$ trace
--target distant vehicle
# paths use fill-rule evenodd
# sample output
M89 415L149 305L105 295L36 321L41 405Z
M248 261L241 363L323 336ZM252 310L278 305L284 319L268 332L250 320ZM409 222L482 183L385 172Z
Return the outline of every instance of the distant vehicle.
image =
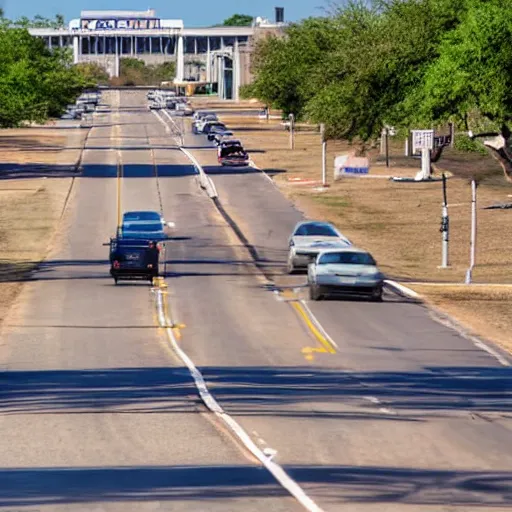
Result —
M319 253L314 262L310 263L308 267L308 282L311 300L317 300L330 295L364 295L375 301L382 301L384 276L378 268L376 262L370 253L354 247L344 249L328 249Z
M212 121L204 124L203 128L201 133L208 135L213 128L214 130L215 131L227 131L227 129L226 125L218 121Z
M352 245L350 241L338 231L332 224L321 221L302 221L296 225L289 240L289 250L287 266L288 273L293 273L299 268L306 268L310 262L314 261L318 254L322 251L329 249L340 249L349 247Z
M198 134L202 133L205 125L210 122L218 122L218 117L214 114L209 114L199 118L193 123L192 127L192 131L197 134Z
M219 146L224 142L236 140L241 146L240 140L234 139L234 133L228 130L223 132L219 133L213 135L213 139L209 139L212 140L218 146Z
M213 116L215 120L216 119L217 119L215 112L211 111L196 111L194 114L193 119L194 117L194 121L196 121L207 116Z
M224 166L236 167L241 166L247 166L249 163L249 157L247 153L241 144L224 144L218 148L218 160L221 165Z
M207 137L209 141L213 141L214 140L216 135L220 135L229 133L233 134L226 127L225 125L213 125L208 132Z
M109 258L110 262L110 273L114 280L117 286L118 280L126 280L141 279L151 281L159 275L160 251L161 249L158 244L158 240L143 240L114 237L110 239L110 250Z
M146 211L138 212L126 212L123 216L122 224L118 235L122 238L132 239L155 240L165 240L169 238L169 230L176 226L171 222L166 222L158 212Z

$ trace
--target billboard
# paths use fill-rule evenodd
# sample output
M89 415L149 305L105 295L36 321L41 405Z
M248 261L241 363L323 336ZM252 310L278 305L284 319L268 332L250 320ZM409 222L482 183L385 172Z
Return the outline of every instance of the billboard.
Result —
M86 19L80 19L80 28L83 30L114 30L118 29L123 30L123 29L132 30L145 30L160 29L160 19L152 18L153 19L128 18L118 19L120 18L102 19Z

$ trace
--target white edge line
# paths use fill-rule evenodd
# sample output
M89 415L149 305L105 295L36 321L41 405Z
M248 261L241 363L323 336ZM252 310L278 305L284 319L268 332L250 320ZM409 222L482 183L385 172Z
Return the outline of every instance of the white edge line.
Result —
M155 110L151 110L151 111L155 116L164 126L167 133L170 133L170 129L166 122L165 122Z
M305 509L311 512L323 512L321 508L312 500L298 484L298 483L289 476L280 465L274 462L264 454L262 450L257 446L247 433L233 418L224 411L220 405L211 394L206 384L203 376L199 370L188 356L179 346L164 311L162 290L158 289L157 294L158 318L161 327L165 328L171 347L187 367L194 381L199 394L208 409L216 415L220 420L224 422L243 444L261 463L272 475L282 487L288 491Z
M335 348L339 350L339 347L331 337L326 331L325 329L318 320L309 307L305 300L302 299L299 301L306 311L308 315L316 327L322 334Z
M203 168L192 154L181 145L181 141L176 137L173 137L180 150L183 152L196 168L199 172L201 185L207 192L208 196L212 199L217 198L218 194L215 185L213 181L205 172ZM163 110L164 114L167 116L174 126L179 133L179 128L174 120L170 114L165 110ZM170 129L167 123L154 111L153 111L157 117L162 123L166 128L166 130L169 134Z
M502 366L509 367L511 366L510 361L496 350L489 346L482 340L470 334L460 325L459 325L444 314L431 307L430 310L430 315L433 320L448 328L454 330L462 337L470 341L478 348L484 351L496 359Z

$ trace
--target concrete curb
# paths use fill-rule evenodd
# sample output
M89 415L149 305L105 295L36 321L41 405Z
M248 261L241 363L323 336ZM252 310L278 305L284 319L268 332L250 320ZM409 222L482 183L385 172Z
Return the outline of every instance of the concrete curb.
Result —
M403 296L412 300L420 302L422 301L420 294L409 288L395 281L391 280L385 280L384 282L386 286L390 288L392 291L398 295Z

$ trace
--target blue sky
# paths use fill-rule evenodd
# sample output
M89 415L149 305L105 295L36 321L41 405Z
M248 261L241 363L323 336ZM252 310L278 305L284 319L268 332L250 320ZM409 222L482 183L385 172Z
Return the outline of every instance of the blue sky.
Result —
M138 10L144 10L149 7L156 9L157 15L163 18L183 19L186 26L206 26L219 23L234 13L240 13L263 16L273 19L275 6L285 7L285 21L293 21L313 15L321 15L328 4L327 0L188 0L181 1L173 0L83 0L79 2L66 0L51 0L42 3L38 0L0 0L8 18L17 18L21 16L32 17L37 14L48 17L52 17L58 13L63 14L67 20L79 17L81 10L127 9Z

